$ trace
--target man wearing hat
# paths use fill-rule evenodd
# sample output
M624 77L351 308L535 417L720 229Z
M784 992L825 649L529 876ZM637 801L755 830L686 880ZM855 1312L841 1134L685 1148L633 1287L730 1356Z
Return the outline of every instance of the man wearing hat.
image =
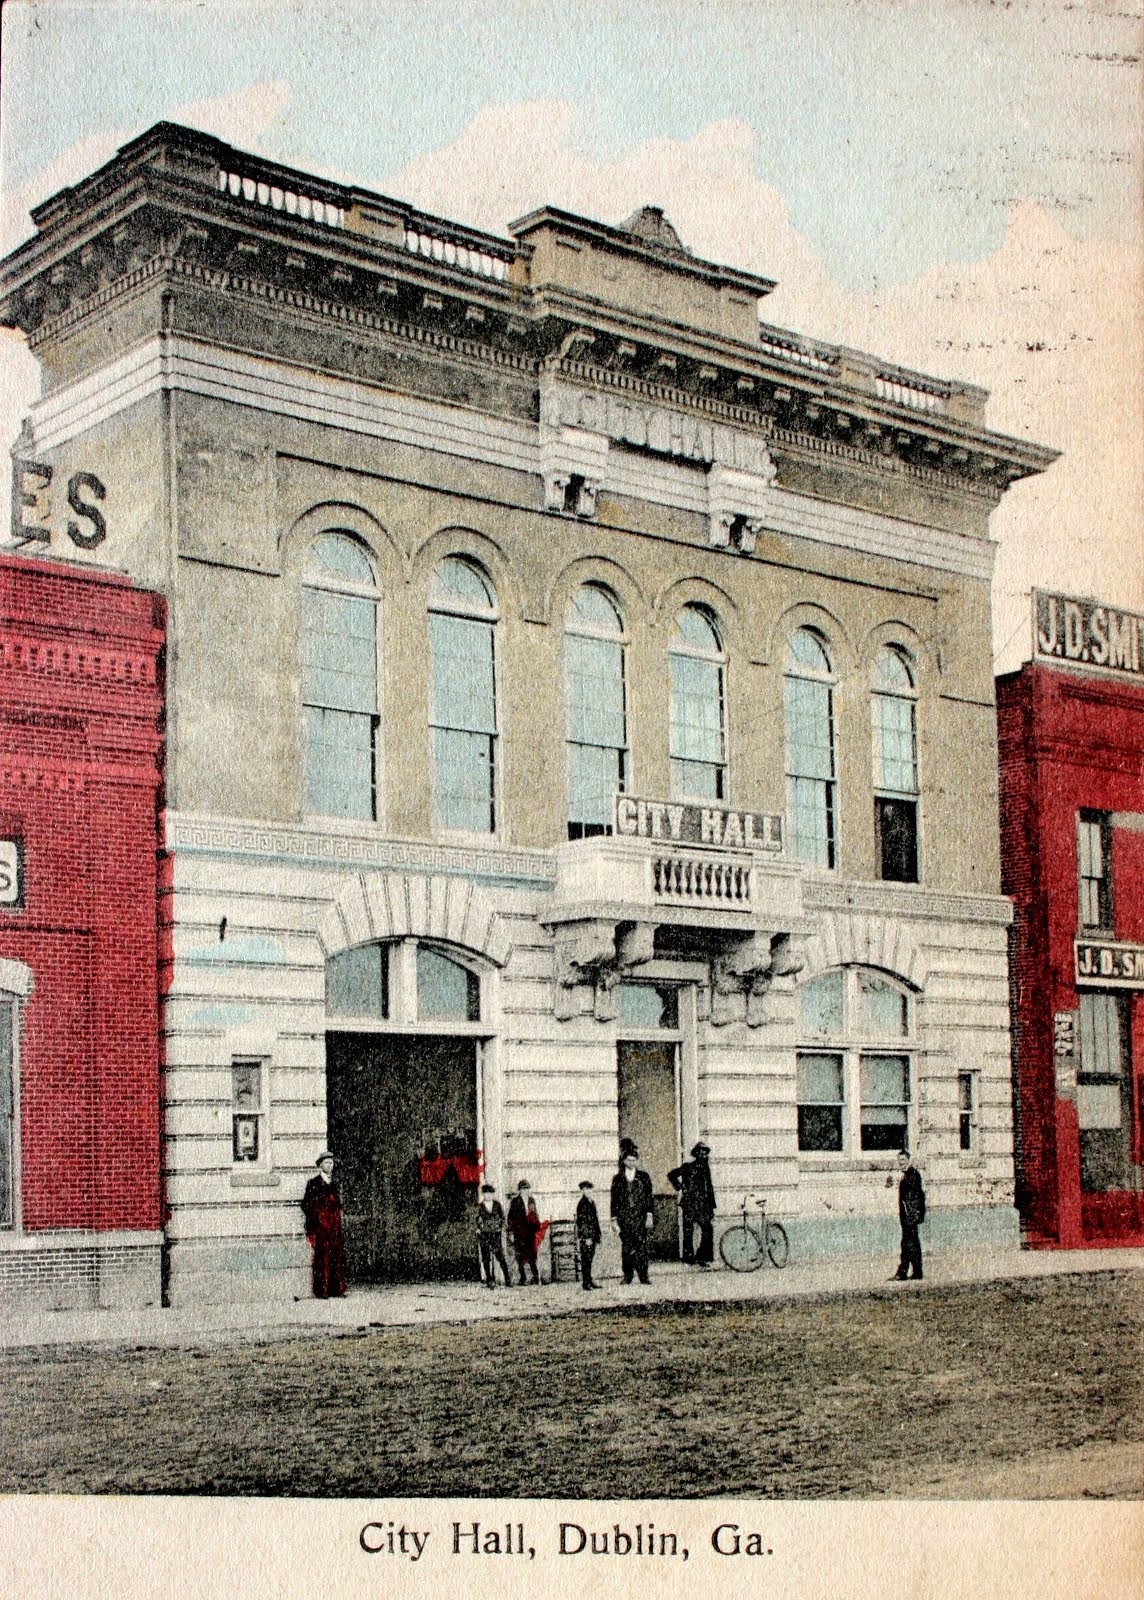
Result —
M716 1201L709 1165L710 1146L700 1140L691 1149L691 1160L668 1173L668 1180L679 1193L682 1212L683 1234L683 1261L705 1267L713 1265L713 1221L716 1209ZM697 1224L700 1230L699 1250L694 1252L694 1229Z
M539 1284L537 1257L538 1245L543 1229L528 1181L522 1179L518 1185L518 1192L510 1202L507 1220L508 1231L517 1263L521 1287L526 1283L526 1269L530 1272L532 1284Z
M654 1221L651 1181L647 1173L638 1167L638 1149L631 1139L621 1141L621 1165L611 1184L611 1223L621 1242L621 1262L624 1282L629 1285L636 1274L644 1285L649 1282L648 1265L648 1235Z
M601 1287L592 1279L592 1267L595 1251L602 1237L598 1215L593 1196L593 1185L590 1180L582 1180L579 1186L581 1192L576 1211L575 1222L583 1290L590 1290Z
M317 1298L340 1297L345 1296L344 1252L340 1193L333 1177L335 1159L331 1151L324 1151L317 1159L318 1173L308 1181L301 1201L307 1236L313 1250L312 1271L313 1294Z
M478 1242L483 1276L489 1290L496 1289L494 1262L499 1262L506 1287L511 1283L510 1272L503 1246L502 1237L505 1226L505 1213L499 1201L495 1197L495 1186L486 1182L481 1187L481 1195L477 1210Z

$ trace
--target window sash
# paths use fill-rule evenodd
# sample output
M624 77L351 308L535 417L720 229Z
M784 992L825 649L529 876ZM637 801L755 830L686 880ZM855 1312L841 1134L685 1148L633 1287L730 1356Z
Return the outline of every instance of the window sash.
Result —
M799 1151L806 1153L840 1153L844 1150L845 1128L845 1078L844 1057L840 1054L800 1052L797 1058L797 1122Z
M376 813L375 737L377 717L314 706L305 709L307 736L306 782L306 809L317 815L372 820Z
M625 788L626 772L625 750L591 745L568 744L569 795L569 820L571 824L608 830L612 827L614 794Z
M715 768L725 765L725 723L723 669L720 663L672 652L669 657L671 684L670 731L670 755L673 762Z
M789 777L827 781L834 780L835 766L833 712L833 692L830 683L788 675L784 680L787 742L787 769Z
M416 956L417 1020L436 1019L475 1022L480 1020L480 982L477 974L430 947L418 945Z
M875 757L875 789L896 795L915 796L918 792L918 769L916 723L916 707L913 699L876 692L872 697Z
M374 715L377 711L377 659L376 602L370 599L303 587L303 633L304 637L303 698L305 704Z
M496 733L496 700L494 626L490 622L439 613L429 613L429 626L432 669L432 699L431 722L434 727L490 735Z
M438 823L444 830L489 833L495 832L495 739L484 734L438 727L433 730L435 808Z
M835 858L834 784L801 777L788 777L788 807L791 819L792 846L796 859L826 867L833 867Z
M260 1060L234 1060L232 1064L232 1160L235 1165L258 1164L266 1158L265 1124L265 1063Z

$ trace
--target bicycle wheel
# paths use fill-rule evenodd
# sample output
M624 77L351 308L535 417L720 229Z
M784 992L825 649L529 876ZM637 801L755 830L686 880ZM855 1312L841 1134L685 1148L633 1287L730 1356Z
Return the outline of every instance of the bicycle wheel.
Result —
M726 1266L735 1271L744 1272L754 1271L762 1265L763 1255L758 1237L753 1230L743 1224L737 1224L726 1229L720 1239L720 1254Z
M766 1225L766 1245L768 1258L776 1268L781 1268L786 1265L789 1253L789 1244L786 1232L782 1225L775 1222L768 1221Z

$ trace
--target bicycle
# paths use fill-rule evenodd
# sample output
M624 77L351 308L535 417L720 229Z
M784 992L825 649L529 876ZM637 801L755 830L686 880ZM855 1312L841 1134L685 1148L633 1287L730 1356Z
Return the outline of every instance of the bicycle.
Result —
M741 1209L741 1221L728 1227L721 1236L719 1247L721 1257L728 1268L741 1272L753 1271L761 1267L767 1257L776 1268L785 1267L789 1254L789 1241L785 1230L780 1223L768 1219L766 1213L766 1200L764 1196L755 1196L759 1214L757 1225L748 1221L748 1197L744 1196Z

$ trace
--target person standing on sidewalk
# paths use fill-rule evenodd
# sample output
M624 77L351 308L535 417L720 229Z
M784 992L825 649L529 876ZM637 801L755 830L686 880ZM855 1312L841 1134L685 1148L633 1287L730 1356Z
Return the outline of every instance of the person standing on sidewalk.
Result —
M595 1251L601 1241L602 1235L597 1210L592 1194L593 1186L590 1180L584 1180L579 1184L581 1195L577 1207L575 1220L582 1286L585 1291L601 1287L592 1279L592 1268Z
M510 1270L505 1254L502 1240L506 1220L503 1208L497 1199L494 1185L486 1183L481 1186L481 1196L477 1211L478 1242L483 1277L490 1291L496 1287L495 1263L499 1262L506 1287L511 1284Z
M899 1154L899 1166L902 1173L898 1189L899 1216L901 1228L901 1253L899 1267L894 1277L902 1281L911 1275L918 1280L923 1277L922 1256L919 1227L925 1216L926 1205L924 1189L920 1173L913 1164L908 1149Z
M612 1225L621 1242L621 1260L624 1283L630 1284L635 1274L643 1284L649 1283L648 1262L648 1234L654 1223L653 1202L650 1176L638 1166L638 1151L632 1140L625 1140L621 1147L623 1151L622 1164L611 1184L610 1206Z
M518 1268L520 1286L526 1283L526 1269L530 1273L532 1284L539 1284L537 1250L543 1227L527 1180L521 1180L518 1186L518 1192L510 1202L507 1221L509 1236L513 1246Z
M712 1266L714 1257L713 1230L716 1201L709 1164L710 1147L700 1140L691 1150L692 1159L667 1174L668 1180L680 1195L683 1230L683 1262L704 1267ZM694 1229L698 1225L700 1232L699 1251L694 1250Z
M308 1181L301 1201L307 1237L313 1250L312 1271L313 1296L317 1298L344 1297L346 1290L344 1271L344 1253L341 1200L338 1187L333 1178L335 1159L331 1152L325 1151L317 1159L318 1173Z

